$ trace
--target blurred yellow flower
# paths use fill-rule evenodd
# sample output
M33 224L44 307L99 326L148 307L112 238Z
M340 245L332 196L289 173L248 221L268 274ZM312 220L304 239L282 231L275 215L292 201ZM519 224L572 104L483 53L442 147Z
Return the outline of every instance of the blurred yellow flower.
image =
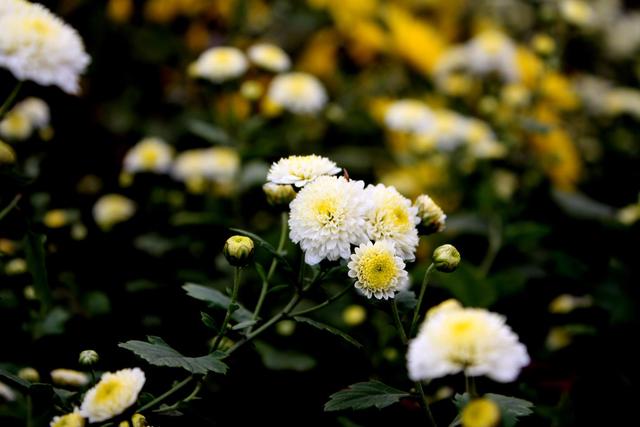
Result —
M324 79L333 77L337 68L337 56L339 41L338 34L332 29L323 29L314 34L306 45L297 63L299 69Z
M108 230L116 224L127 220L132 217L136 209L135 203L126 197L116 194L108 194L98 199L93 208L93 214L95 222L104 230Z
M367 310L362 306L357 304L353 304L348 306L343 310L342 314L342 318L345 323L350 326L357 326L363 323L366 319L367 315Z
M540 85L540 91L543 97L558 109L568 111L573 110L579 106L579 99L572 86L570 81L564 76L556 72L550 72L543 75Z
M115 22L121 23L129 21L133 13L134 5L132 0L109 0L107 7L107 14L110 19Z
M49 228L60 228L65 226L68 222L68 216L66 211L61 209L55 209L47 212L43 219L43 224Z
M76 408L76 411L72 412L63 416L58 416L54 417L50 424L50 427L84 427L85 421L83 417L79 413Z
M497 426L500 420L500 410L497 404L487 398L476 398L478 399L471 400L463 409L461 417L462 427L492 427Z
M15 163L16 159L16 155L14 150L11 146L4 142L0 140L0 165L3 165Z

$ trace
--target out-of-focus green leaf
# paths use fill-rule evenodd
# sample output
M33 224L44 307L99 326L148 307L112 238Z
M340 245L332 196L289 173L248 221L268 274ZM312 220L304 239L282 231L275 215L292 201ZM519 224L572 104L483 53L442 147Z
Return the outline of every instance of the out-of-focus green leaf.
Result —
M295 316L294 320L301 323L305 323L314 327L318 329L326 331L338 336L358 348L364 347L356 340L347 334L334 327L314 320L309 318L299 316Z
M216 289L191 283L189 283L183 286L183 288L187 293L191 297L199 300L208 302L213 306L224 309L228 307L231 302L230 298ZM252 319L252 313L242 306L239 305L238 309L233 312L232 317L235 321L240 322Z
M110 301L108 297L104 292L96 291L91 291L84 296L83 301L83 305L86 310L93 316L108 314L111 310L111 306Z
M245 329L256 324L258 322L255 320L248 320L239 323L235 325L230 329L234 330L238 330Z
M612 207L592 199L582 193L556 190L552 193L554 199L563 210L570 215L580 218L600 220L603 221L612 221L616 220L616 209Z
M291 370L300 372L309 370L315 367L316 363L315 359L308 355L298 352L290 350L279 350L263 342L259 341L254 344L261 357L264 364L268 369L277 370Z
M215 331L219 331L219 327L217 326L217 322L208 314L204 312L201 312L201 319L204 325L211 329Z
M417 298L415 292L408 290L404 290L399 292L395 295L395 299L400 313L404 313L408 312L412 310L416 307L417 303Z
M182 368L194 374L205 374L209 371L224 374L227 372L228 366L221 360L225 357L225 353L218 351L204 356L196 357L188 357L184 356L170 346L159 337L147 336L148 342L133 340L124 343L120 343L119 347L124 348L131 351L151 364L158 366L177 367Z
M4 369L0 368L0 377L8 384L13 387L14 387L22 392L26 392L31 387L31 383L9 372Z
M45 236L30 231L26 233L23 242L25 249L28 268L32 275L36 294L43 306L45 312L50 309L52 300L49 286L45 261L45 251L44 246Z
M43 319L36 322L33 328L33 334L35 338L39 338L43 336L61 334L64 332L64 325L70 317L70 313L61 307L54 307Z
M331 395L329 400L324 407L324 411L335 411L348 409L359 410L374 407L380 409L396 403L402 399L410 396L410 394L401 390L396 389L381 382L372 380L368 382L362 382L354 384L345 389Z
M213 144L222 144L227 145L231 144L231 140L228 134L223 129L201 120L192 119L187 122L187 129L194 134L204 139Z
M467 263L461 263L454 274L440 274L433 280L434 284L441 285L450 291L456 299L460 300L465 306L487 307L495 302L498 296L496 289L489 279L483 278L479 275L475 268Z

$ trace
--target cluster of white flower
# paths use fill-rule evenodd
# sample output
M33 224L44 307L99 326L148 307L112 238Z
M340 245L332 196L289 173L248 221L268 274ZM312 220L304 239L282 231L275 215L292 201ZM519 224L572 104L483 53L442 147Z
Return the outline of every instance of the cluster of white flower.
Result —
M629 87L616 87L610 81L593 76L582 76L575 81L575 87L585 106L589 112L595 115L612 116L629 115L640 121L640 90Z
M18 80L31 80L42 85L56 85L68 93L75 94L79 92L79 75L83 73L90 61L82 41L77 32L41 5L22 0L3 0L0 4L0 66L9 69Z
M27 139L37 130L46 135L46 130L51 129L49 128L50 116L50 110L48 106L41 98L29 97L18 103L12 108L0 122L0 136L12 140L23 140Z
M413 261L419 240L417 227L421 220L418 214L419 207L403 196L393 187L388 187L381 184L365 186L364 182L333 176L341 171L332 160L315 155L286 157L273 164L268 175L269 184L268 191L273 192L276 185L285 186L294 185L300 189L290 205L289 229L292 241L299 244L305 255L305 261L312 266L324 260L335 261L341 259L348 260L349 276L355 279L355 287L368 297L393 298L396 292L408 287L408 277L405 267L405 261ZM431 216L428 221L444 221L444 216ZM435 231L443 229L443 225L429 228Z

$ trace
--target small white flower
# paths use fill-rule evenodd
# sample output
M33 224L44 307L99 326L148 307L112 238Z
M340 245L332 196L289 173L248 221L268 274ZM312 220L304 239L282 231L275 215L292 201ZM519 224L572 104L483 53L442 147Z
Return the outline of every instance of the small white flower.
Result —
M177 180L186 182L192 179L203 179L221 182L228 182L232 180L237 173L240 166L240 158L236 150L225 147L213 147L215 148L186 150L177 156L172 169L172 176Z
M530 362L525 346L519 342L518 337L505 322L504 317L483 309L463 308L456 302L449 301L429 311L417 337L409 344L408 359L408 368L409 376L413 381L428 380L465 371L466 375L475 376L485 375L497 382L510 382L516 379L521 369Z
M135 203L126 197L116 194L108 194L101 197L95 204L93 208L93 215L96 222L103 230L109 230L113 225L127 220L132 217L136 209Z
M367 231L369 239L373 241L387 241L394 244L396 252L402 259L411 261L415 259L415 251L419 242L418 232L416 227L420 221L417 207L412 206L411 201L403 196L393 187L388 187L382 184L374 186L370 185L365 189L365 196L371 203L366 215Z
M278 162L273 163L267 176L267 181L278 184L291 184L297 187L302 187L320 176L327 175L334 175L339 173L341 169L337 167L335 163L327 158L316 155L312 155L300 156L294 155L289 157L280 159Z
M420 101L408 99L403 99L392 103L387 109L384 120L387 127L392 130L411 133L426 133L432 130L434 126L434 117L432 111L427 105Z
M15 400L16 399L16 395L14 391L8 386L4 383L0 381L0 397L6 401L10 402Z
M215 83L219 83L236 78L244 74L248 67L248 62L245 56L239 49L231 47L215 47L207 50L193 63L189 66L189 74L193 77L198 77L207 79Z
M68 386L81 387L89 383L89 377L86 373L69 369L55 369L50 372L51 378L55 384Z
M112 373L106 373L102 375L100 382L88 391L85 396L80 409L80 414L92 423L104 421L120 414L136 402L138 395L142 389L145 382L145 374L141 369L137 368L125 369Z
M298 72L277 75L271 82L267 94L269 100L295 114L314 114L321 110L325 105L328 98L325 89L318 79L310 74Z
M79 75L83 73L90 61L82 41L77 32L41 5L24 2L9 1L9 7L5 4L0 12L0 66L9 69L18 80L31 80L41 85L56 85L66 92L76 94L79 90Z
M18 111L27 117L34 128L41 129L49 125L50 119L50 110L46 102L39 98L33 97L28 97L15 105L14 110Z
M474 37L466 46L467 64L468 69L473 73L482 76L492 73L497 73L504 81L513 82L519 78L516 57L516 47L512 40L505 34L496 30L488 30L482 32Z
M347 181L344 177L321 176L305 186L290 204L291 209L289 223L291 240L295 243L299 243L301 248L305 253L305 262L314 265L325 259L331 260L348 259L351 255L351 245L358 245L368 241L364 216L369 204L364 195L364 183L360 181Z
M172 147L160 138L151 137L147 137L138 142L135 146L130 149L125 156L123 163L124 170L131 173L142 172L146 172L167 173L171 167L173 155L173 151Z
M596 16L594 10L587 2L580 0L562 0L559 5L562 17L568 22L579 27L587 27L594 24L596 21Z
M84 418L80 414L78 408L75 408L73 412L67 414L62 416L55 416L50 423L50 427L84 427L85 423Z
M282 72L286 71L290 68L291 62L289 57L283 49L276 45L265 43L261 43L251 46L248 50L248 56L251 61L258 66L273 72Z
M408 274L405 269L405 264L400 257L396 256L393 243L385 241L379 241L375 243L368 242L357 247L348 264L349 271L348 276L356 279L355 287L369 298L386 299L394 297L395 293L408 287Z
M423 227L429 232L440 232L444 230L446 223L446 216L441 208L426 194L422 194L416 198L414 205L417 209L417 214L421 221Z

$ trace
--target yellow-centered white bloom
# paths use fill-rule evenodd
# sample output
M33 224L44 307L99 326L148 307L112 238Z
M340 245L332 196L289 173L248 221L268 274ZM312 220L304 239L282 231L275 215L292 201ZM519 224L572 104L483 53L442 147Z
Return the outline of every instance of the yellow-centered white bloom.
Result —
M81 39L75 30L66 24L47 9L39 4L10 1L8 7L4 6L5 11L0 10L0 66L9 69L18 80L31 80L41 85L56 85L66 92L76 94L79 90L78 80L90 61Z
M336 163L325 157L314 155L308 155L302 156L294 155L282 159L272 164L267 176L267 181L278 184L291 184L297 187L302 187L320 176L327 175L334 175L339 173L341 169L337 167Z
M412 206L411 201L403 196L393 187L388 187L382 184L374 186L370 185L365 189L365 198L371 202L370 206L366 213L367 234L371 241L387 241L393 244L396 252L402 259L411 261L415 259L415 251L419 241L418 232L416 226L420 221L417 207Z
M325 105L328 99L325 89L320 81L314 76L306 73L298 72L292 72L278 75L271 81L267 95L268 99L292 113L297 114L314 114L321 110Z
M50 423L50 427L84 427L85 423L84 419L77 409L75 409L74 412L61 416L54 417Z
M392 130L411 133L426 133L432 130L434 126L434 117L430 108L421 101L408 99L404 99L393 102L388 108L385 114L384 121L387 127Z
M163 140L159 138L152 137L148 137L141 140L127 152L123 162L124 170L130 173L143 172L167 173L171 168L173 156L173 148Z
M282 72L286 71L290 68L291 62L289 57L285 51L278 46L266 43L261 43L253 45L249 48L247 54L252 63L269 71L276 72Z
M96 222L103 230L108 230L114 225L127 220L132 217L136 209L135 203L129 199L121 195L115 194L108 194L101 197L95 204L93 208L93 215Z
M50 372L51 379L55 384L68 386L81 387L87 385L89 382L89 377L86 373L74 370L68 369L55 369Z
M589 26L595 23L596 16L594 10L587 2L580 0L563 0L560 4L560 12L563 18L568 22L574 25L581 27Z
M28 97L16 104L13 109L25 115L29 120L32 126L37 129L41 129L49 125L50 119L50 110L46 102L39 98L33 97Z
M374 243L369 242L362 244L356 248L348 263L349 277L356 279L355 287L369 298L386 299L394 297L395 293L408 287L408 274L405 269L405 264L400 257L396 255L393 243L388 241L378 241Z
M141 369L137 368L125 369L112 373L107 373L103 374L99 383L89 390L85 396L80 409L80 414L92 423L104 421L122 413L128 408L135 403L142 388L145 382L145 374Z
M305 254L306 263L313 265L318 263L324 259L332 260L347 259L351 256L351 245L358 245L368 241L364 215L368 208L368 202L364 195L364 183L360 181L349 181L342 177L322 176L304 186L290 205L291 209L289 223L291 240L295 243L299 243Z
M446 305L428 314L417 336L409 345L408 358L408 367L409 377L414 381L429 380L464 371L466 375L473 376L485 375L498 382L510 382L516 379L521 369L530 362L525 346L518 341L518 337L505 322L505 317L483 309L465 308L449 301Z
M237 78L246 72L248 66L248 62L245 56L239 49L232 47L215 47L207 50L193 63L189 67L189 74L193 77L197 77L207 79L215 83L219 83Z
M466 45L466 64L467 68L471 73L479 75L486 75L492 73L496 73L503 79L510 82L516 81L519 77L516 59L516 47L512 40L504 33L496 30L486 30L477 35L470 41Z
M200 179L222 183L226 183L232 181L238 172L240 165L240 158L237 152L233 149L225 147L215 147L213 148L188 150L181 153L177 156L173 165L171 173L175 179L183 182L187 182Z

